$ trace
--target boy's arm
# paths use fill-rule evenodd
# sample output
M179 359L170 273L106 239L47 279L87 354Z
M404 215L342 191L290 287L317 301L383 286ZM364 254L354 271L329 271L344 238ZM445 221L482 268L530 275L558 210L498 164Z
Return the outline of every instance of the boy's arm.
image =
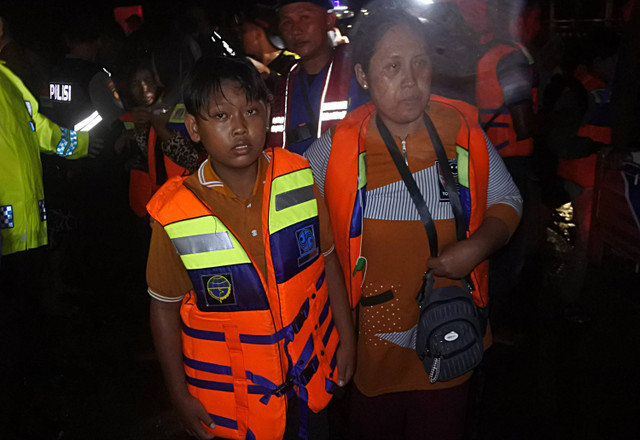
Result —
M216 427L213 420L199 401L191 395L188 389L183 366L180 317L179 310L182 302L164 302L151 298L150 315L151 330L160 364L162 369L172 402L185 428L190 435L203 439L213 439L213 435L205 432L202 423L212 428Z
M333 319L340 338L340 343L337 354L338 376L338 386L344 386L349 382L355 370L356 358L356 343L355 332L351 314L351 310L348 301L348 297L342 270L335 252L330 252L327 256L325 253L325 270L327 279L330 303Z

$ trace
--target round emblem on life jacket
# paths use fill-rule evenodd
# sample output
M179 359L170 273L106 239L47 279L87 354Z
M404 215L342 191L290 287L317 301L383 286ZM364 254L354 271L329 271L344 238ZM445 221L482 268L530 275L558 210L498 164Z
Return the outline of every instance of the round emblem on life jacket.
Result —
M207 282L207 291L210 296L221 303L230 296L232 291L232 287L230 281L225 277L221 275L213 275Z

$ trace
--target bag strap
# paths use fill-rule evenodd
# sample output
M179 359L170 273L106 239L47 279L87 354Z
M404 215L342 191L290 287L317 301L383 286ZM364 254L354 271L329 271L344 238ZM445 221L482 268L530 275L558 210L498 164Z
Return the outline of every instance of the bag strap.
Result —
M437 257L437 232L431 214L412 174L399 151L392 136L378 115L376 115L376 124L384 143L392 158L409 192L423 224L428 237L431 255L433 257ZM445 188L448 194L456 225L456 236L458 241L464 240L466 236L466 231L463 211L456 184L441 140L428 114L424 112L423 119L431 140L438 160L438 166L444 178ZM423 283L433 284L433 276L430 270L424 274ZM468 276L464 278L470 290L474 289L472 279Z
M423 197L409 169L397 147L392 136L378 115L376 117L376 124L384 143L392 158L409 192L423 224L428 237L431 255L433 257L437 257L438 246L436 229L432 217Z
M423 118L426 127L428 131L438 159L438 167L444 178L445 186L452 209L456 225L456 236L458 241L463 241L466 237L466 229L464 215L458 191L458 186L451 171L444 147L435 127L431 119L427 113L424 113Z

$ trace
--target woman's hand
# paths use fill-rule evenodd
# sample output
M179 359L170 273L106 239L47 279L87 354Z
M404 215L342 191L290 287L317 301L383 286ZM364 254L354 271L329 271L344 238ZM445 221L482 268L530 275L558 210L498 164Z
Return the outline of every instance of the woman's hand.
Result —
M493 217L487 217L483 221L480 227L468 238L464 240L454 242L444 247L439 253L438 257L432 257L429 261L429 268L433 271L434 275L454 279L461 279L467 275L480 263L486 259L506 243L510 237L510 233L506 224L500 219Z
M215 424L199 400L187 392L185 395L174 400L174 406L183 425L187 433L192 436L201 439L213 439L214 435L205 431L203 424L212 429L215 427Z
M429 261L429 267L433 272L434 275L444 277L451 279L461 279L470 273L483 259L481 253L469 239L461 241L457 241L445 247L440 253L438 257L431 257Z
M345 331L346 335L340 334L340 343L337 352L338 384L341 387L345 386L351 379L355 370L356 362L356 344L355 331L352 330L351 332Z
M152 115L148 108L142 107L134 107L131 111L133 122L136 127L142 127L148 125L151 121Z

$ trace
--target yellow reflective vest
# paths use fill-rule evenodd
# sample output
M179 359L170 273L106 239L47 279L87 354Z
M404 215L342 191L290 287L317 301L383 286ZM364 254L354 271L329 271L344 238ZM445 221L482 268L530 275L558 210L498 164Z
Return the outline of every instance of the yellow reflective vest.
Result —
M46 212L44 198L40 153L54 153L64 157L77 158L87 154L89 135L85 132L78 132L60 127L39 113L37 101L18 77L9 70L4 64L0 62L0 230L2 238L2 256L38 247L47 244Z

